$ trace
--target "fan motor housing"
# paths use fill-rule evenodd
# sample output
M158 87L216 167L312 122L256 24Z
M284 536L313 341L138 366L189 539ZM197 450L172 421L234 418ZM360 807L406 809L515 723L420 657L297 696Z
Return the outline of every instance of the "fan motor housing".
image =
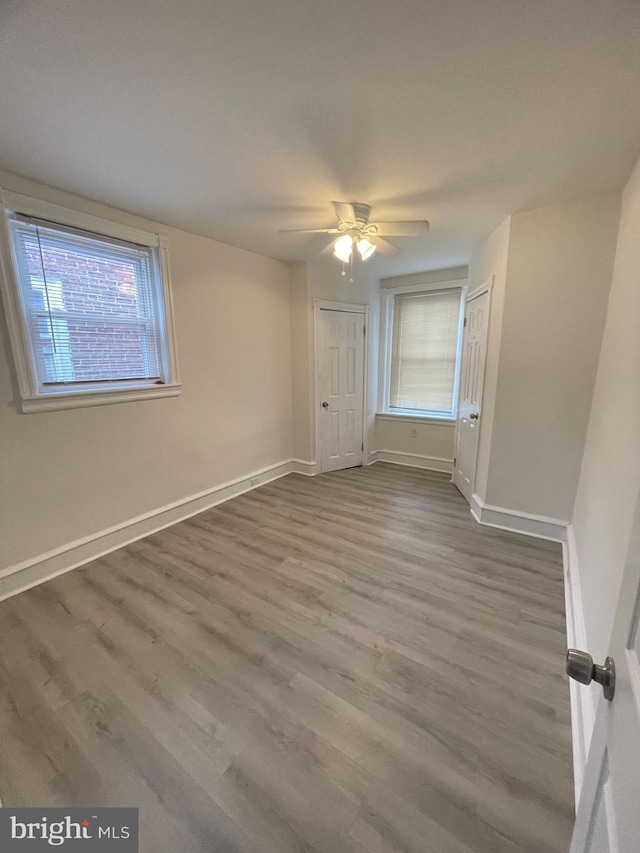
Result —
M371 206L366 204L353 202L352 205L356 218L356 222L361 228L368 224L371 211Z

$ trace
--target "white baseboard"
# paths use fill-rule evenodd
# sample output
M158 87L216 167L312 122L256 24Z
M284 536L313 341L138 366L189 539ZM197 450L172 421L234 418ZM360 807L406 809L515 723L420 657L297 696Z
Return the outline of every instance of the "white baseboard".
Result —
M313 476L319 473L317 462L297 459L291 459L292 471L306 476Z
M305 474L312 474L315 463L298 460L288 460L253 472L241 478L222 484L211 489L172 503L107 529L75 541L0 571L0 601L75 568L121 547L181 521L228 500L295 471Z
M471 497L470 504L470 509L471 513L477 522L481 524L482 522L482 511L484 504L481 498L477 494L473 493Z
M377 462L383 462L428 470L437 471L451 474L453 470L453 460L451 459L423 455L382 449L370 453L368 465Z
M471 512L476 520L481 524L544 539L561 542L566 542L568 522L558 519L526 513L511 509L486 504L481 497L474 493L470 505Z
M576 808L578 803L595 719L595 706L594 695L591 688L586 688L575 681L570 679L570 699L575 798ZM588 645L585 628L577 551L573 526L569 525L563 550L565 604L568 648L587 649Z

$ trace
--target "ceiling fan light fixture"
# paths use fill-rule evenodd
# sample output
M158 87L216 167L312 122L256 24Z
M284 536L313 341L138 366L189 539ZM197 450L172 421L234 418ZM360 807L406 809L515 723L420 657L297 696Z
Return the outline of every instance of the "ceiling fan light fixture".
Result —
M398 254L399 250L392 242L387 241L385 237L420 237L429 231L429 222L425 220L371 222L371 205L359 202L343 202L333 201L333 205L337 220L337 226L332 228L293 229L293 233L311 234L320 233L330 235L335 235L322 251L323 256L331 254L343 264L342 276L346 274L344 268L348 264L352 265L357 258L355 248L362 261L370 259L376 252L392 256Z
M363 261L365 261L371 257L376 251L376 246L372 243L366 238L362 237L357 244L357 248Z
M345 264L350 260L353 248L353 239L350 235L346 234L337 239L334 244L334 255Z

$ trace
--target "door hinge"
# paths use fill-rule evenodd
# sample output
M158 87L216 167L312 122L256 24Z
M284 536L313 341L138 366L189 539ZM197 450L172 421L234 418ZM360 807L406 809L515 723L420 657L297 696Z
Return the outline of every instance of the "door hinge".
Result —
M364 451L364 444L362 441L361 450Z
M455 466L457 461L457 457L454 457L453 462L454 468Z
M464 320L464 322L463 327L466 328L467 322L467 318L465 315Z

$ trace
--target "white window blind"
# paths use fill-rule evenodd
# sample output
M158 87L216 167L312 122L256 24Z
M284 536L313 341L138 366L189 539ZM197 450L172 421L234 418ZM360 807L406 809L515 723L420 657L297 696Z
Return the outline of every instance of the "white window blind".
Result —
M20 215L15 215L8 221L24 318L27 323L38 383L43 390L109 383L153 383L162 381L161 357L160 310L154 284L154 262L153 249L56 225Z
M393 302L393 320L389 408L425 412L453 416L459 328L461 295L460 289L422 293L395 295Z

